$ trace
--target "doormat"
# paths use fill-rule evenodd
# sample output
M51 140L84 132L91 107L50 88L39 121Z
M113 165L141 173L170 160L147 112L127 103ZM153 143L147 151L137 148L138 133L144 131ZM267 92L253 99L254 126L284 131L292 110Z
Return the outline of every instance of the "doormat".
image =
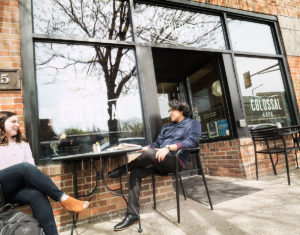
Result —
M206 178L207 184L211 199L213 205L215 204L230 200L251 194L262 190L262 189L235 184L231 182L219 180L219 179ZM207 195L203 181L201 176L195 176L182 179L186 196L186 197L196 201L205 205L209 205L209 203ZM179 182L180 195L182 194L182 190ZM173 182L174 190L175 188L175 182Z

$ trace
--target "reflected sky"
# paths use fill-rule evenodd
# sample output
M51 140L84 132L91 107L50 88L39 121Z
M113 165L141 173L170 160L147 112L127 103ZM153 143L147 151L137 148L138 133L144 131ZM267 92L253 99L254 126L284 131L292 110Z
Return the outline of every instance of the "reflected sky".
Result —
M141 42L152 42L158 44L176 45L197 47L221 49L226 49L224 38L220 17L211 15L196 13L196 12L180 10L142 4L136 4L135 9L135 19L137 36L137 40Z
M280 70L278 65L270 69L258 74L251 77L252 86L248 88L245 88L244 79L243 74L249 71L251 75L259 72L271 66L278 64L278 60L272 59L246 58L248 57L235 57L237 67L239 82L240 80L240 86L243 96L251 96L261 92L281 92L285 91Z
M114 112L110 114L107 112L108 102L107 87L105 81L106 74L98 63L93 63L96 59L94 47L86 46L40 43L35 43L37 75L38 98L39 106L39 119L50 119L56 134L61 134L65 129L74 128L86 131L93 131L97 130L108 131L107 122L109 118L115 118L121 121L125 121L133 119L142 119L141 107L137 80L136 76L132 76L124 88L117 102ZM116 84L118 84L125 75L128 74L135 65L134 51L130 50L123 56L119 69ZM113 62L116 58L116 49L113 49L111 59Z
M89 0L33 0L34 32L38 34L68 35L85 37L106 39L123 41L127 40L131 41L132 39L130 22L128 14L128 1L106 0L97 1Z
M269 25L257 23L238 20L230 19L229 17L228 21L228 25L233 49L237 51L241 51L254 52L261 53L276 54L276 51L272 35L271 29Z

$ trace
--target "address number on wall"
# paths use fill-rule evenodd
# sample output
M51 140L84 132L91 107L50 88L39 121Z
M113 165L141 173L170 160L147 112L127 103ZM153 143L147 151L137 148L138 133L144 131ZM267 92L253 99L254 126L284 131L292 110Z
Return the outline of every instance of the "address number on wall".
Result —
M20 74L18 69L0 69L0 90L19 90L21 89L20 78Z

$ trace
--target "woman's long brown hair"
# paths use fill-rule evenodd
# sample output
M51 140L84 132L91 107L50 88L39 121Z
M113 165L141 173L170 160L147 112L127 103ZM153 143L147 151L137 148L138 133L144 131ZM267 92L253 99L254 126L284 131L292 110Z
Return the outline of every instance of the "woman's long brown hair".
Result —
M5 126L5 121L9 118L13 116L16 116L17 114L13 112L7 111L0 111L0 145L3 146L8 145L9 142L7 136L6 137ZM17 143L19 143L23 141L27 142L27 140L22 134L19 129L17 133L17 135L13 137Z

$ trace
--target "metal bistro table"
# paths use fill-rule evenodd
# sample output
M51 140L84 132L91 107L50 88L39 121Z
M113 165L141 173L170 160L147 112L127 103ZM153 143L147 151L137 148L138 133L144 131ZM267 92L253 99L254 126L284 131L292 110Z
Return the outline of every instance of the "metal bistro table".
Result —
M89 201L91 201L96 194L98 186L98 180L102 180L104 185L108 191L117 196L122 196L127 205L128 203L126 196L129 196L123 193L122 181L120 176L120 188L116 189L111 189L107 184L104 175L104 161L112 157L118 157L118 162L120 157L125 156L126 173L127 177L127 182L129 182L128 167L128 159L126 153L141 150L141 147L135 147L133 148L129 148L117 150L108 151L104 151L97 153L87 153L70 155L62 156L57 156L52 158L53 161L67 161L71 163L71 166L73 178L73 184L74 194L75 198L86 197L90 196ZM93 167L96 174L96 183L94 188L89 194L85 195L78 195L77 176L76 163L82 160L89 160L92 164ZM77 223L78 219L78 214L74 212L73 217L73 224L71 234L72 235ZM97 167L93 159L99 159L101 162L101 171L98 171ZM142 231L139 213L136 210L139 220L139 227L138 232L142 233Z

